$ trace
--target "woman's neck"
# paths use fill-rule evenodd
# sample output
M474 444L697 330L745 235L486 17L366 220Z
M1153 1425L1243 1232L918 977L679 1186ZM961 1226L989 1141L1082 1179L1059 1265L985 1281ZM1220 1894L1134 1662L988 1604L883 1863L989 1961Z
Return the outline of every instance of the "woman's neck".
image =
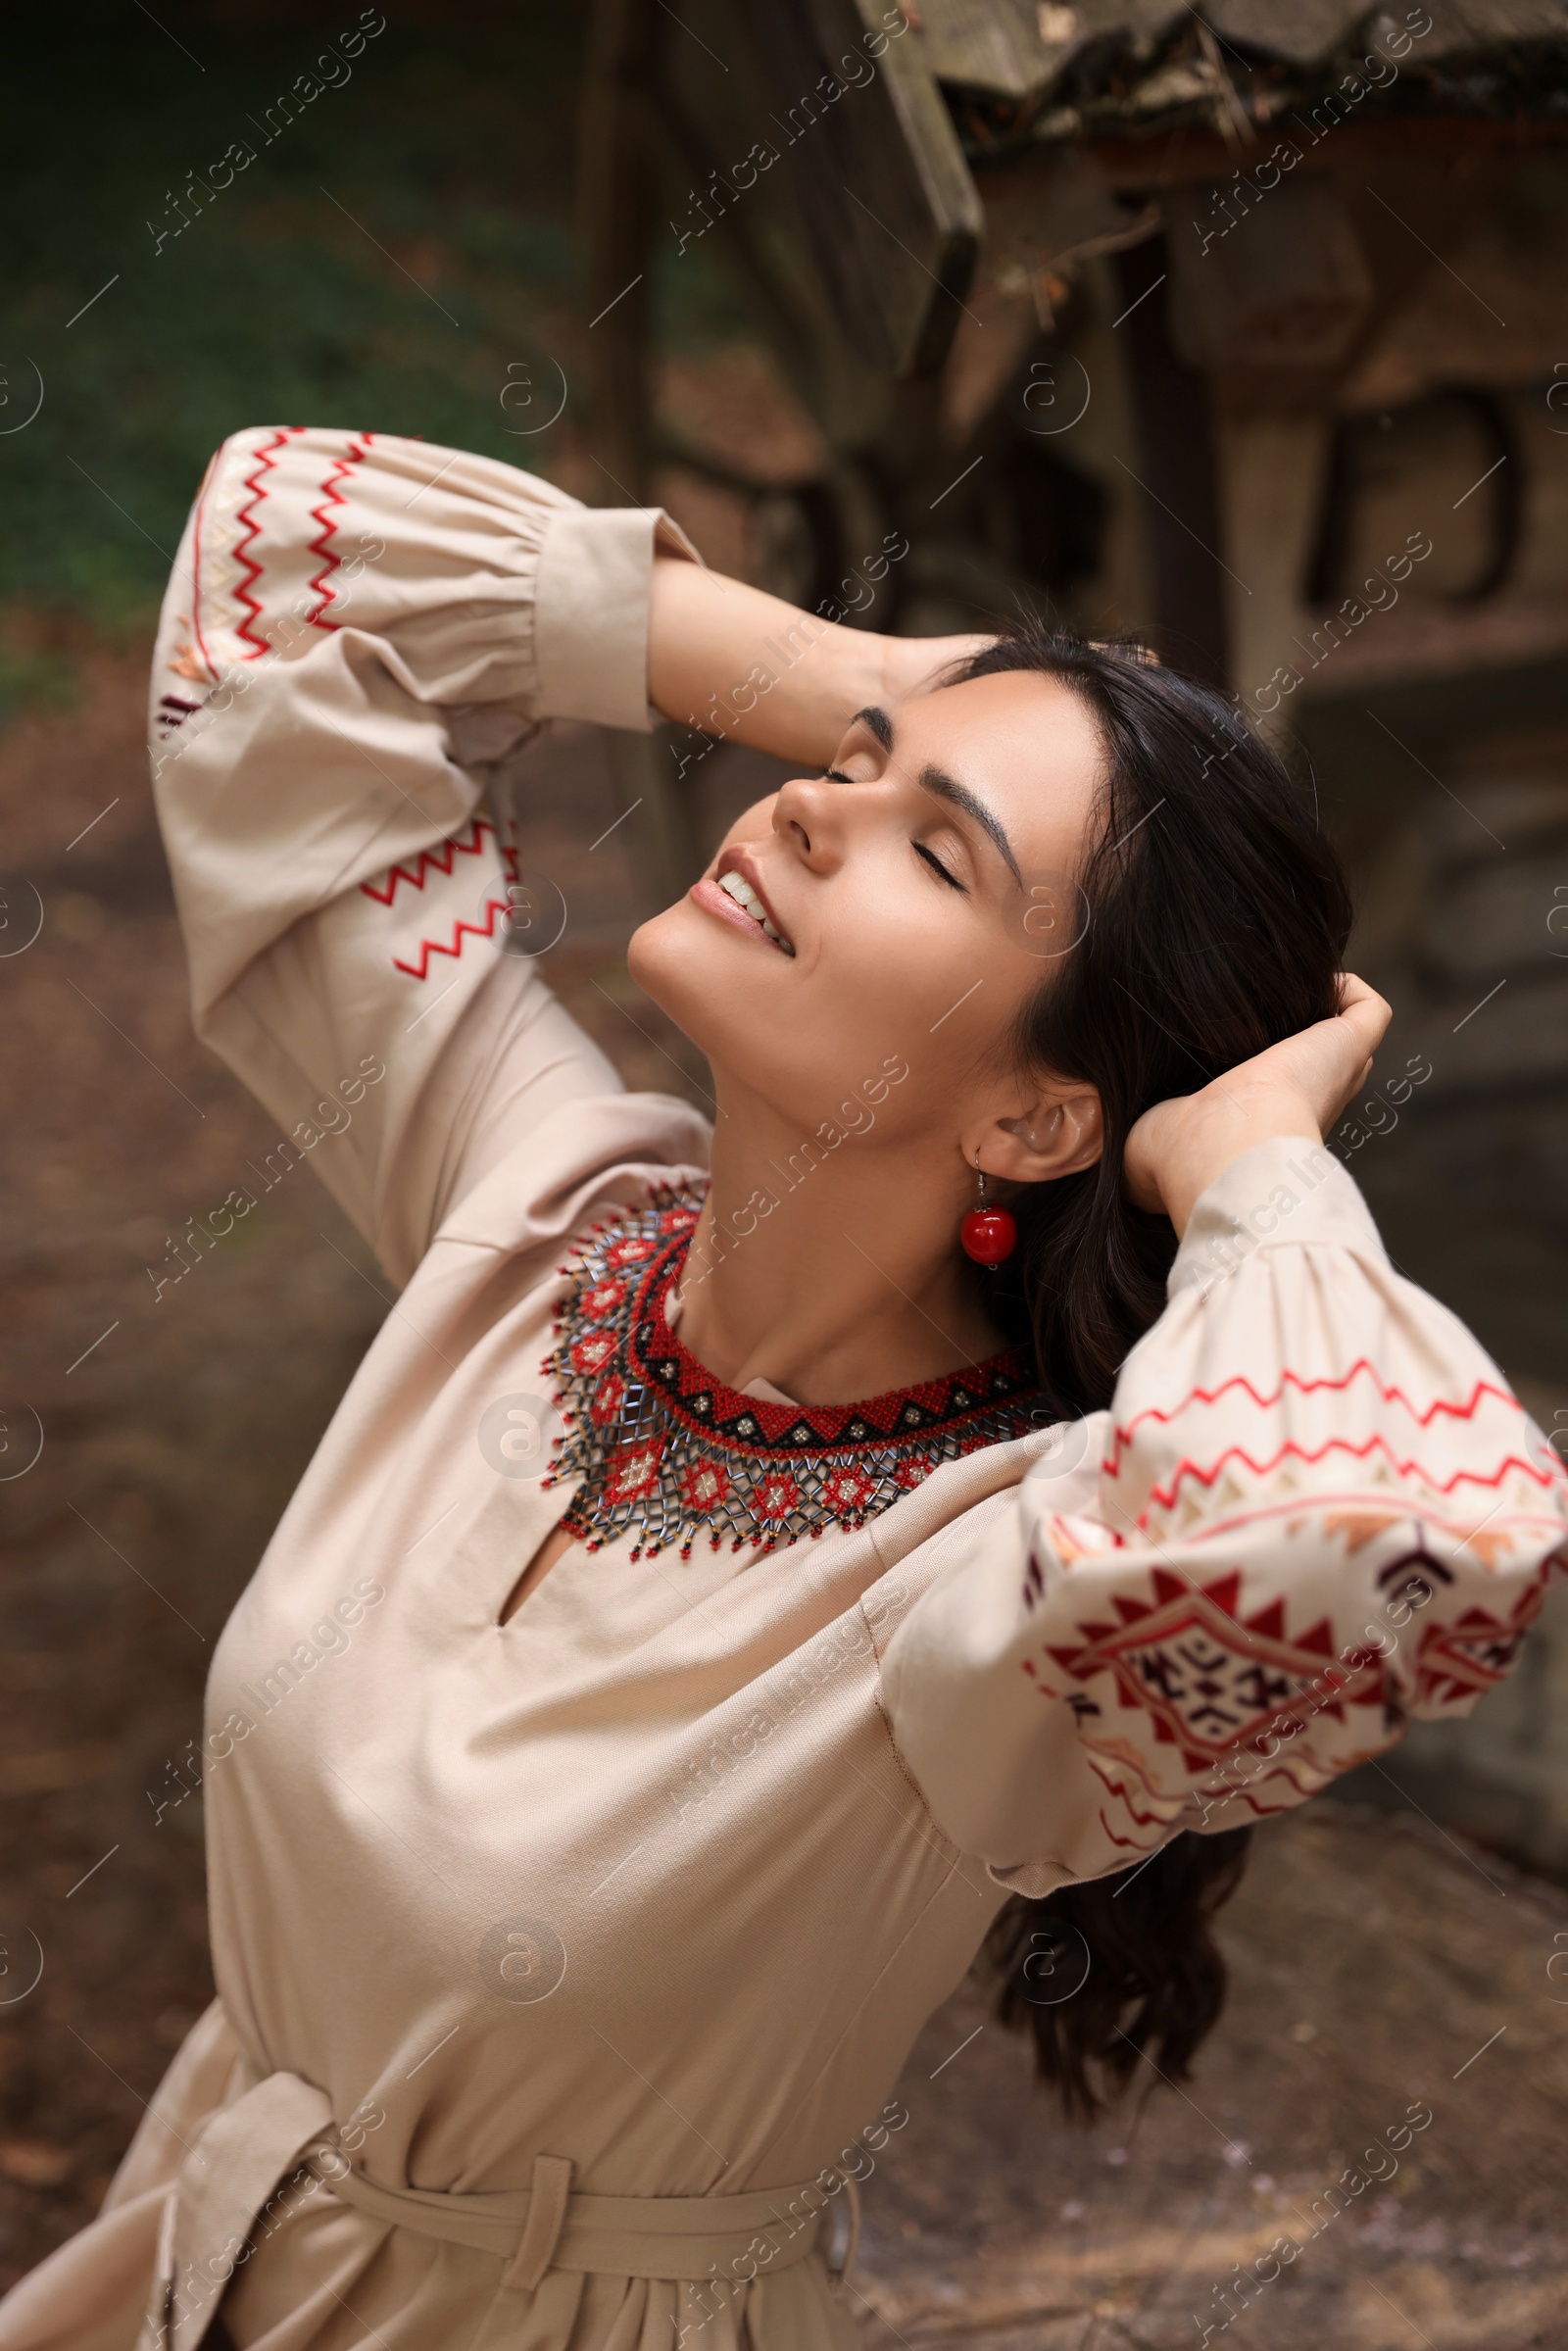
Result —
M870 1121L854 1128L826 1119L808 1142L739 1088L724 1087L715 1135L710 1195L694 1234L681 1290L680 1336L706 1368L735 1388L761 1378L803 1403L850 1402L961 1369L1000 1351L1006 1343L986 1313L957 1244L957 1227L966 1204L962 1173L946 1151L937 1165L906 1143L887 1147Z

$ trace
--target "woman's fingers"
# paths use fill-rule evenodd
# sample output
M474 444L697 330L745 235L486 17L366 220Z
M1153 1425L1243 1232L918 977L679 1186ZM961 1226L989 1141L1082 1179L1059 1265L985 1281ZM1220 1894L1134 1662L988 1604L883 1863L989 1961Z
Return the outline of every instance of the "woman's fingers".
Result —
M1341 1008L1337 1017L1304 1034L1308 1039L1321 1037L1329 1049L1330 1061L1339 1065L1332 1075L1327 1070L1328 1090L1323 1099L1323 1128L1333 1124L1366 1084L1372 1072L1376 1048L1381 1042L1392 1017L1392 1007L1354 973L1341 974Z
M1341 1118L1368 1082L1373 1072L1375 1052L1392 1019L1392 1006L1355 974L1348 972L1340 974L1341 1006L1334 1022L1322 1024L1325 1030L1338 1030L1348 1051L1358 1056L1354 1072L1322 1121L1325 1132Z
M1339 1017L1358 1036L1366 1038L1365 1052L1370 1056L1386 1032L1392 1017L1392 1006L1354 973L1345 972L1340 975L1341 996Z
M1180 1233L1196 1198L1236 1158L1264 1139L1329 1132L1370 1075L1374 1052L1392 1018L1390 1005L1354 974L1341 975L1340 1010L1231 1069L1197 1093L1156 1105L1132 1129L1125 1155L1126 1189L1141 1205L1162 1204Z
M1369 1075L1374 1053L1392 1016L1390 1005L1354 974L1344 974L1341 980L1341 1011L1287 1039L1229 1075L1221 1084L1243 1081L1265 1086L1282 1082L1298 1087L1315 1106L1321 1128L1333 1122Z

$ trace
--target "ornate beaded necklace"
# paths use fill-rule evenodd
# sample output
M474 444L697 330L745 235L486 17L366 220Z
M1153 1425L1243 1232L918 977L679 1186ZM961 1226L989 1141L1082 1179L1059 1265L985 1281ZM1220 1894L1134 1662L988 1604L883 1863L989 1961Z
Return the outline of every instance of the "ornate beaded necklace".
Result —
M637 1529L633 1559L678 1543L684 1559L705 1531L711 1545L773 1547L833 1527L858 1528L918 1486L937 1465L1028 1433L1038 1392L1022 1350L1010 1349L965 1371L850 1405L801 1406L745 1396L716 1380L684 1347L665 1319L665 1303L681 1273L704 1196L698 1191L656 1193L649 1206L595 1228L563 1268L570 1284L556 1311L556 1345L546 1364L565 1422L545 1485L578 1476L582 1483L560 1523L593 1549Z

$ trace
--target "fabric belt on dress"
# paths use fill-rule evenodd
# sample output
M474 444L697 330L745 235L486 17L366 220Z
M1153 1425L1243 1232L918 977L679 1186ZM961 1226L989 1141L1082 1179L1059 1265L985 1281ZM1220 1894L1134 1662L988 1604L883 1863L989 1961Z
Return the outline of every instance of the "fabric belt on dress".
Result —
M273 2073L211 2118L189 2148L164 2218L157 2278L136 2351L195 2351L216 2313L225 2285L276 2203L286 2207L298 2177L373 2219L435 2239L495 2256L505 2265L479 2344L519 2341L518 2323L552 2273L602 2274L685 2282L729 2294L797 2267L818 2249L829 2195L818 2180L727 2196L635 2198L573 2191L571 2160L546 2155L536 2158L529 2191L451 2193L386 2186L354 2170L336 2143L334 2120L326 2094L290 2072ZM849 2275L858 2235L858 2198L853 2181L841 2174L850 2210L850 2240L839 2278Z

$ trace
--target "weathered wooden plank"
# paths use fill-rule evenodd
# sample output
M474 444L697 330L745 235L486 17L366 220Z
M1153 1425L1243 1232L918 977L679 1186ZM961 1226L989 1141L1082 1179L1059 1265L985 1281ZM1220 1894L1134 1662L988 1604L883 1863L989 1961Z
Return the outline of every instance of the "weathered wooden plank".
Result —
M877 384L931 372L945 356L978 254L982 212L950 116L901 9L873 0L693 0L682 16L689 38L666 42L660 93L661 111L695 182L669 230L680 251L711 232L731 250L759 293L795 379L834 438L855 437L845 418L875 401Z

